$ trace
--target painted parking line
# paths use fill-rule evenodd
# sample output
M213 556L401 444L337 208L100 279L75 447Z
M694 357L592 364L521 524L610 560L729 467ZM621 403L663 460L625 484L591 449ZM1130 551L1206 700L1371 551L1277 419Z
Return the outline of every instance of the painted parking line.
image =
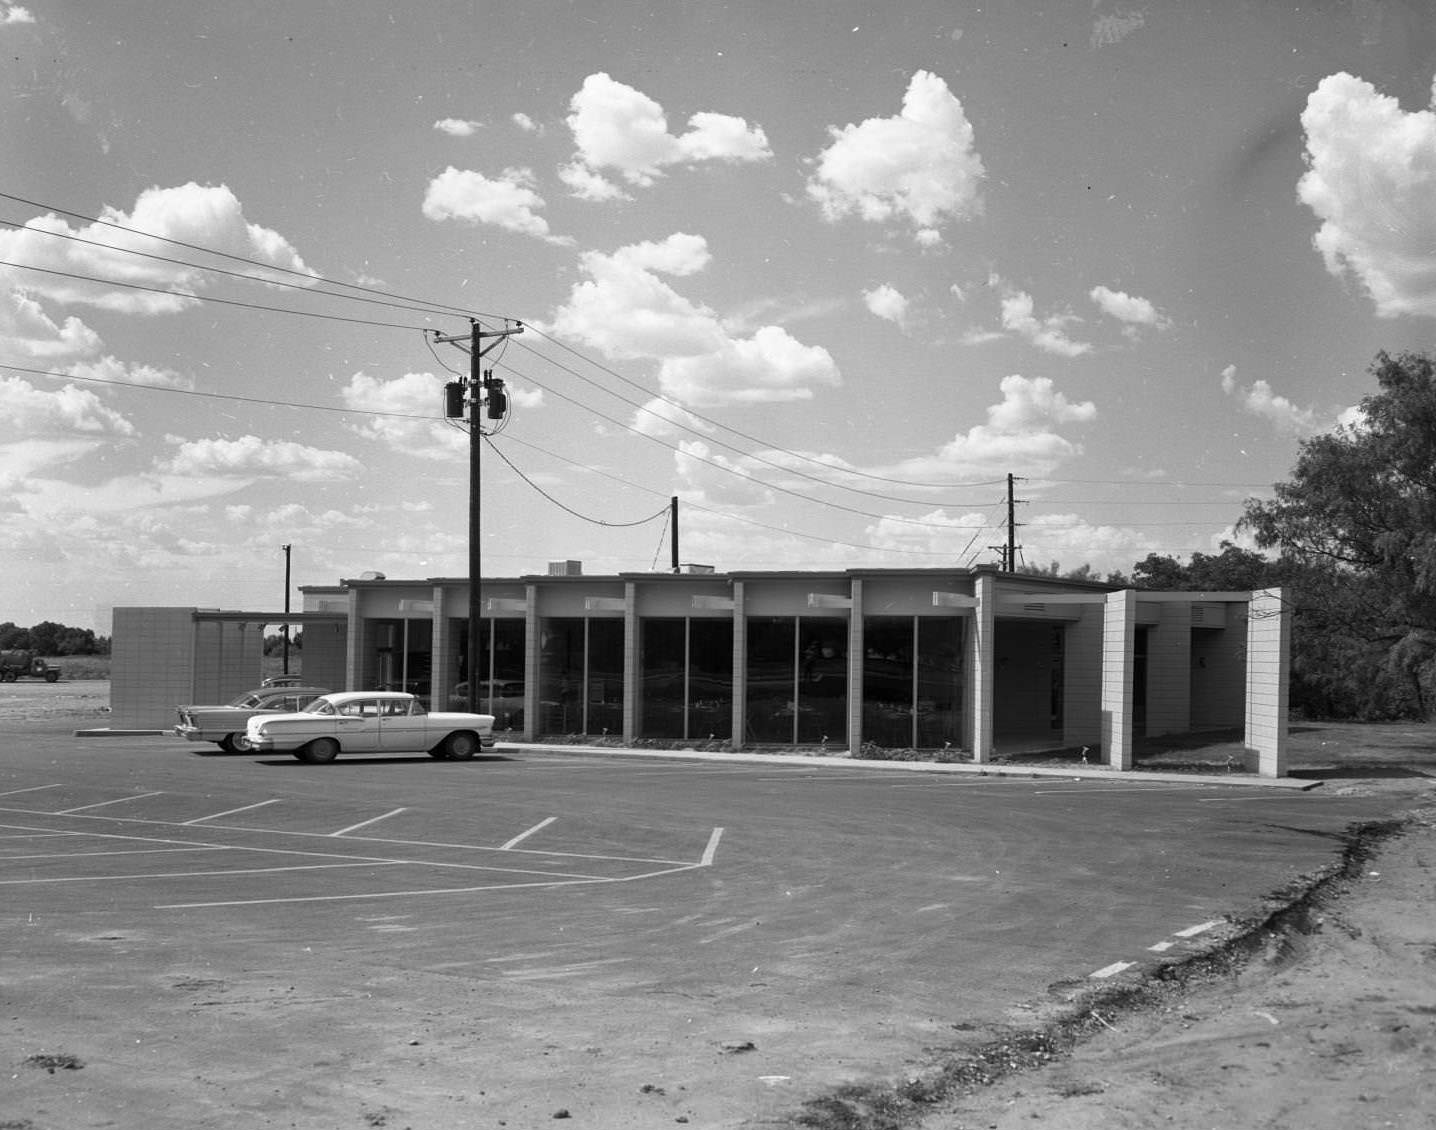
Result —
M53 815L68 815L88 811L93 809L163 795L161 791L155 791L117 798L110 800L59 811Z
M636 881L713 866L723 829L713 829L699 861L644 860L623 856L534 851L510 848L506 854L539 857L582 864L600 862L643 866L649 869L629 874L596 873L592 870L554 870L471 861L457 861L405 855L372 855L175 839L171 837L90 830L67 834L89 839L147 846L71 853L49 853L45 858L114 857L148 854L216 851L246 855L290 856L305 860L272 867L236 867L187 871L59 876L0 879L0 886L42 886L51 884L174 881L260 875L280 875L288 872L404 866L412 868L467 871L494 876L531 877L537 881L494 881L470 886L437 888L409 887L398 890L370 890L343 894L225 899L160 904L156 909L168 909L338 901ZM347 843L373 845L401 845L431 850L444 848L493 853L504 849L468 844L443 845L427 841L395 841L358 836L345 838ZM44 814L102 823L182 828L182 824L66 812ZM0 826L0 831L51 834L54 830L14 824ZM335 839L332 833L284 832L280 836ZM234 831L275 835L271 829L230 828ZM209 824L205 831L223 831L225 826Z
M1098 970L1088 976L1093 979L1107 979L1135 966L1136 963L1119 961Z
M61 784L48 784L46 785L34 786L12 790L0 793L0 797L7 797L26 793L61 787Z
M407 811L407 807L400 807L380 816L374 817L329 834L332 837L342 837L361 829L378 823Z
M199 824L206 821L213 820L243 812L250 811L273 804L280 803L278 798L267 800L227 810L182 822L182 826L190 826Z
M1210 921L1189 927L1174 932L1174 936L1185 939L1191 938L1208 931L1222 924L1222 920L1210 920Z
M511 839L501 846L499 850L510 851L526 839L556 821L556 817L549 817Z

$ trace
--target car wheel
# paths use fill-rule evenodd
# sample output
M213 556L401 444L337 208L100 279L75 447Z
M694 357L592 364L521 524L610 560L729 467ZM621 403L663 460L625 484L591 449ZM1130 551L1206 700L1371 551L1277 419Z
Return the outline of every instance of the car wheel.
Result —
M239 752L240 747L236 743L237 734L227 734L216 743L223 752L228 753L234 753Z
M59 677L59 671L49 670L44 673L45 682L54 683L58 681Z
M340 751L339 743L333 738L326 737L313 740L298 751L302 760L312 764L332 763Z
M448 736L443 744L443 749L446 756L451 759L461 760L473 758L480 748L480 742L476 735L470 732L457 732Z
M0 674L0 681L7 682L13 682L17 681L17 674L13 671L7 670Z

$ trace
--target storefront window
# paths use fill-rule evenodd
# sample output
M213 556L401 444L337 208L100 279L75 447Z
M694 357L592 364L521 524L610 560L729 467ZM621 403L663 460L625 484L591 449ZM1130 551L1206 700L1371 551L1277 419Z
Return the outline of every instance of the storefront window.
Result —
M614 619L550 618L543 621L540 655L539 687L540 711L538 732L552 734L620 735L623 727L623 620Z
M405 690L425 698L430 694L432 643L432 620L407 618L373 620L366 629L372 642L372 656L369 663L370 677L365 680L370 690Z
M668 618L643 620L640 629L641 649L640 736L688 739L725 739L730 736L732 703L732 625L730 620Z
M913 748L928 749L959 745L961 732L962 620L952 617L872 617L864 622L863 738L885 748Z
M787 744L843 744L846 740L847 658L847 624L845 620L810 618L751 618L747 624L747 741Z
M480 621L479 712L494 714L496 731L522 730L524 726L525 670L525 621L518 618L486 619ZM456 648L457 677L451 689L447 709L468 711L468 619L456 619L452 622Z

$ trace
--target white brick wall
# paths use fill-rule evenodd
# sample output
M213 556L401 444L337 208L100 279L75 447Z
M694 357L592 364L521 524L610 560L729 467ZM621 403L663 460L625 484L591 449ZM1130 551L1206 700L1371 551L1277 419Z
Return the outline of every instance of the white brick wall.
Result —
M1247 627L1247 642L1245 744L1257 757L1259 775L1279 778L1285 775L1288 722L1290 614L1279 588L1253 592Z
M1126 590L1107 595L1103 628L1101 706L1101 734L1104 759L1113 769L1130 770L1133 762L1132 727L1132 676L1135 630L1136 595L1132 590Z
M1081 605L1081 617L1065 627L1063 673L1064 687L1063 726L1063 744L1070 746L1084 745L1099 746L1102 740L1102 672L1104 604Z

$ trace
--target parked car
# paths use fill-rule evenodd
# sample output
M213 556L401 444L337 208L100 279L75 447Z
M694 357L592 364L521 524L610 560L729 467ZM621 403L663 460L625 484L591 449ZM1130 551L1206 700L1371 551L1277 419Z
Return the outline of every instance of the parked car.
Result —
M479 706L491 710L495 717L495 728L501 730L522 730L524 726L524 683L520 681L496 681L482 684ZM468 702L468 682L464 681L455 685L449 696L449 709L454 710L466 710Z
M454 712L429 712L420 697L404 692L360 691L323 694L298 713L255 716L247 726L247 741L254 752L287 752L308 763L328 763L341 753L421 751L440 759L468 759L494 744L492 715Z
M297 686L263 687L245 692L224 705L193 705L177 707L178 721L174 733L189 740L214 743L227 752L245 752L249 749L246 728L248 721L257 715L287 713L301 710L318 697L329 693L329 688Z

